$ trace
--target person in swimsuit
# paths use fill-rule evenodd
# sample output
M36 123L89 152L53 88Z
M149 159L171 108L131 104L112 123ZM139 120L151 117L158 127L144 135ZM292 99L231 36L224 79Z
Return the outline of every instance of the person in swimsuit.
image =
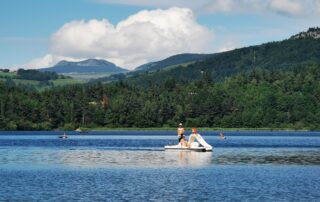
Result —
M180 123L178 129L177 130L178 140L179 144L182 140L185 140L185 138L184 134L185 130L182 125L182 123Z

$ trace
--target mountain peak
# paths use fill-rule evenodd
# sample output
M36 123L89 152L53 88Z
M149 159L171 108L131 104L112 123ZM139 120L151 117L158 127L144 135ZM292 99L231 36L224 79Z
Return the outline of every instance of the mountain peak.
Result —
M63 60L54 65L55 66L66 66L71 62L65 61L67 60Z
M289 38L292 39L302 39L307 38L320 39L320 29L319 27L315 27L313 28L309 28L307 32L300 32L300 33L295 35Z
M86 59L86 60L75 62L71 62L63 60L57 63L55 66L85 66L96 67L101 66L105 66L114 65L114 64L105 60L99 59Z
M41 69L40 71L52 71L58 73L117 73L126 72L127 70L117 66L114 64L108 61L100 59L86 59L86 60L75 62L73 62L62 60L52 67L46 68Z

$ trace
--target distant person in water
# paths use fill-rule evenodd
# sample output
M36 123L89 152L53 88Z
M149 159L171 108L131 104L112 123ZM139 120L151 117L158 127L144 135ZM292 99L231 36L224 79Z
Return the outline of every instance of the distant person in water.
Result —
M226 139L226 137L225 137L223 132L220 132L219 138L222 140Z
M185 130L182 125L182 123L180 123L177 130L178 140L178 141L180 144L183 140L185 143L185 138L184 134Z
M60 136L59 137L59 138L66 139L69 137L67 135L64 131L64 134Z

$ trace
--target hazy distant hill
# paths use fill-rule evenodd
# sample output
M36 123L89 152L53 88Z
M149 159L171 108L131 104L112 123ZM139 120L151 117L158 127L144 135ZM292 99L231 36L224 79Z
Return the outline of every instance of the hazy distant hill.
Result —
M155 72L162 70L168 70L174 68L178 66L187 66L193 63L197 62L202 61L213 56L215 54L201 54L183 53L185 54L180 54L171 56L165 59L159 61L147 63L139 66L137 67L132 71L123 73L113 74L103 78L100 78L94 81L100 81L107 82L121 80L125 80L125 79L138 77L142 74L146 73Z
M62 61L56 64L55 66L47 68L39 69L41 71L50 71L58 73L117 73L126 72L127 70L117 66L114 64L105 60L92 59L88 59L83 61L77 62Z

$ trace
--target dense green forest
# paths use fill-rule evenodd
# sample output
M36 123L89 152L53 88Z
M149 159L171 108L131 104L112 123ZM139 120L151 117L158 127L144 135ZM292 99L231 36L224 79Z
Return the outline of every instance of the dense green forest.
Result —
M242 127L259 128L263 127L278 128L309 129L320 129L320 65L301 65L289 70L256 68L252 70L227 77L222 81L216 81L209 75L205 73L198 79L190 82L180 83L173 77L167 77L162 85L149 80L147 87L143 88L132 83L122 81L108 84L96 83L51 88L43 91L28 90L0 82L0 129L5 130L49 130L58 128L73 129L77 127L95 127L99 126L110 127L175 127L179 122L183 122L188 127Z
M62 75L58 75L57 73L53 72L42 72L35 70L29 70L19 69L17 72L17 78L20 79L32 80L41 81L45 81L61 79L68 78Z
M236 74L250 72L255 68L259 68L271 70L289 70L299 65L316 64L320 64L320 40L310 37L306 37L304 38L290 39L277 42L272 42L259 45L241 48L226 52L206 55L206 58L201 61L195 62L186 66L183 64L174 68L168 68L164 67L155 71L138 71L125 74L112 75L106 78L98 79L101 81L111 81L125 79L139 86L148 86L150 82L154 83L163 84L166 80L162 78L174 77L178 83L185 83L191 81L201 79L205 73L217 82L223 80L228 77ZM319 28L316 29L320 32ZM313 29L308 29L312 31Z

